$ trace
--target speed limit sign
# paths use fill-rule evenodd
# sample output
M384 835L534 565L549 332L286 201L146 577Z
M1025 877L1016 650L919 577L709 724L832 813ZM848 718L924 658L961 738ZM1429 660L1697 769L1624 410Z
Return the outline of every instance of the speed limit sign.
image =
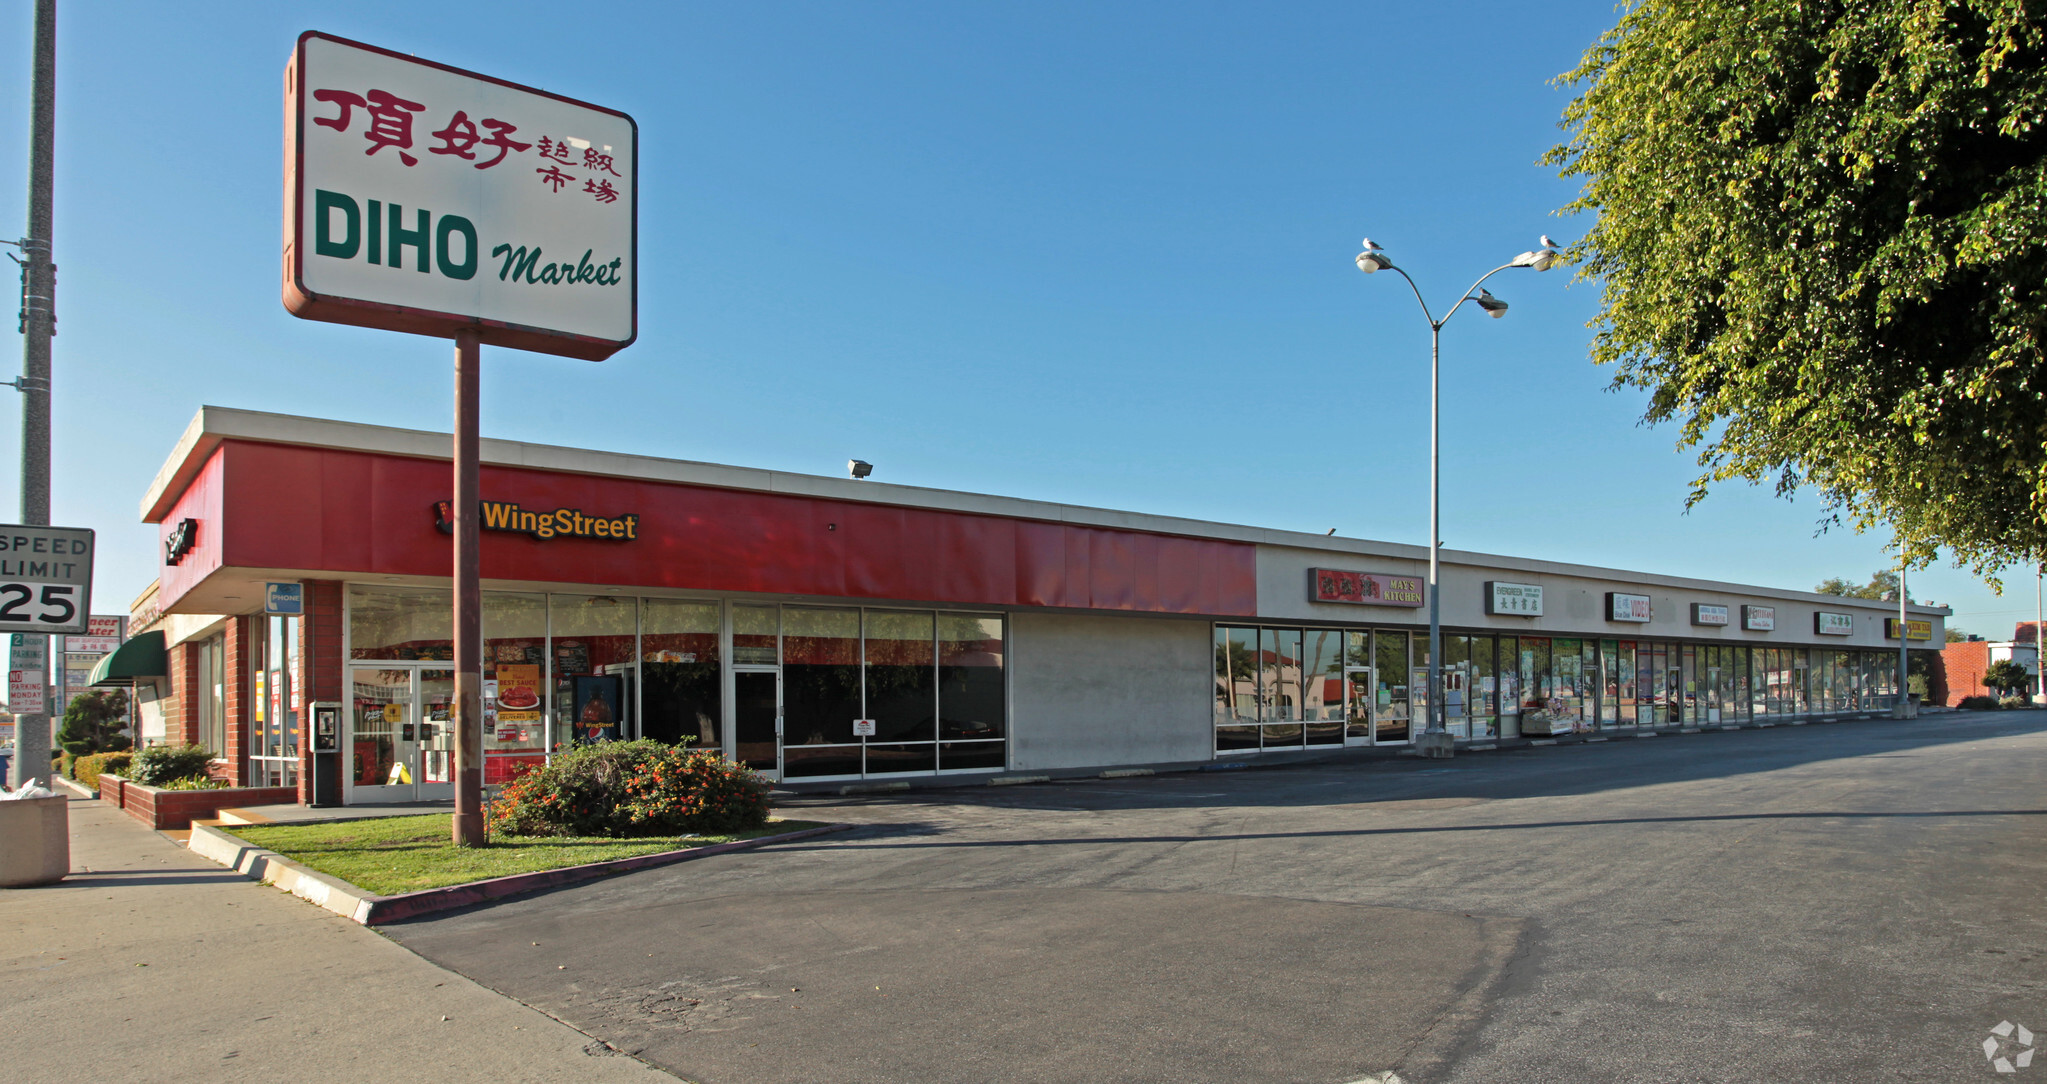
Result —
M83 635L89 631L90 597L93 568L94 532L89 529L12 525L0 525L0 631Z

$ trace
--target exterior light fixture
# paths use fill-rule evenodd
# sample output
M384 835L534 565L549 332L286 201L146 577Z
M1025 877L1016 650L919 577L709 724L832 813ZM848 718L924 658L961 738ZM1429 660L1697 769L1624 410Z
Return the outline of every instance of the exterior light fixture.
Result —
M1471 301L1494 318L1502 317L1510 306L1483 288L1483 283L1493 275L1511 268L1549 269L1559 261L1559 246L1545 234L1538 249L1525 252L1480 277L1442 318L1434 317L1411 277L1393 264L1380 245L1366 237L1355 262L1359 270L1368 274L1391 269L1407 281L1423 311L1432 333L1431 366L1430 543L1426 601L1429 609L1429 656L1426 701L1428 715L1423 732L1412 740L1420 755L1445 758L1453 754L1455 741L1447 732L1441 666L1443 656L1439 600L1441 539L1440 534L1440 329L1465 301Z
M873 464L857 459L849 459L847 465L849 476L854 479L867 479L873 471Z

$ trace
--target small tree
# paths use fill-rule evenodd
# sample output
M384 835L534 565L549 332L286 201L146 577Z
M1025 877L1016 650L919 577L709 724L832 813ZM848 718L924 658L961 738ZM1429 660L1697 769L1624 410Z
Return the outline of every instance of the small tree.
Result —
M2005 658L1989 664L1982 677L1982 683L1988 688L1993 688L2008 693L2014 690L2022 690L2032 684L2033 678L2023 664Z
M128 704L126 693L117 689L89 691L74 698L67 707L57 738L63 751L78 756L129 749L133 743L125 733Z

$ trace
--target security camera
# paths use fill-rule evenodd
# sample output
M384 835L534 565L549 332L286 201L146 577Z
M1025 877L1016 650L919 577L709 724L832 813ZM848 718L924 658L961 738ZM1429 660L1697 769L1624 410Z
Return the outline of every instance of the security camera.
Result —
M849 476L854 479L867 479L873 471L873 464L857 459L850 459L847 464Z

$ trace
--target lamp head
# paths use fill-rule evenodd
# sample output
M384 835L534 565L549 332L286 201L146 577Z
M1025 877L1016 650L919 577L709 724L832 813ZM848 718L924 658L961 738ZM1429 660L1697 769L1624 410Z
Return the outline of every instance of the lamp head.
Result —
M1380 270L1389 269L1394 266L1389 258L1381 252L1368 250L1359 254L1355 261L1359 270L1369 274Z
M1547 249L1539 249L1522 253L1514 258L1509 266L1533 268L1538 271L1546 271L1557 263L1559 256L1557 252Z
M1473 300L1489 315L1496 319L1502 317L1509 308L1509 304L1493 295L1487 290L1481 289L1478 294Z
M847 465L850 477L854 479L867 479L873 471L873 464L856 459L850 459Z

